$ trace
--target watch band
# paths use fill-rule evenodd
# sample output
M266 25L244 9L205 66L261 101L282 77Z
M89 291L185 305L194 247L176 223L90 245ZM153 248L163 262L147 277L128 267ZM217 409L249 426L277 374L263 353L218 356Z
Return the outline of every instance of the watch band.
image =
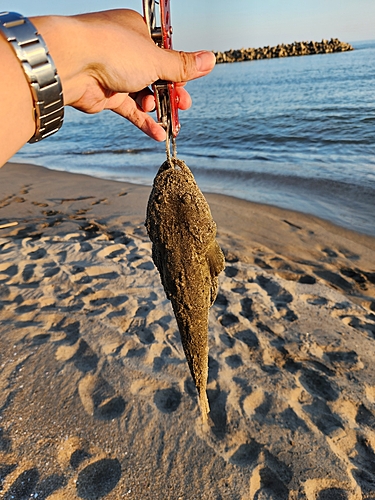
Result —
M28 19L17 13L11 12L1 12L0 17L0 30L13 48L22 66L31 90L34 106L34 114L36 127L34 135L28 142L33 144L58 131L62 125L64 114L64 107L62 85L55 66L42 37L32 23Z

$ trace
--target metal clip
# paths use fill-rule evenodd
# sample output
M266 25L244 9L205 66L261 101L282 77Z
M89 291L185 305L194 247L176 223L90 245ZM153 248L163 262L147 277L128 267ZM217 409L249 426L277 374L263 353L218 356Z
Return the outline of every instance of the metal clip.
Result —
M155 98L157 118L158 122L167 131L167 158L170 158L170 140L172 140L173 148L173 156L176 157L176 144L175 140L180 130L180 124L178 116L178 97L174 83L160 80L152 85ZM160 0L160 3L155 0L143 0L144 16L151 36L154 42L160 47L166 49L172 49L172 36L173 30L171 25L170 12L170 0Z

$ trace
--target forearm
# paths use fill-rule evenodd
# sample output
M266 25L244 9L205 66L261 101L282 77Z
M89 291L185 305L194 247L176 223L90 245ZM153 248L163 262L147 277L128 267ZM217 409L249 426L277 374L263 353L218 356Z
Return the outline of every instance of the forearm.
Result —
M128 93L137 93L159 77L152 60L156 57L156 46L151 42L145 24L140 15L133 11L122 10L72 16L43 16L30 18L38 32L42 36L57 69L63 89L64 104L73 106L88 113L95 113L105 109L111 109L126 117L154 139L163 140L166 133L150 117L136 109L134 101L128 97ZM10 44L0 34L0 57L4 70L0 74L0 167L32 137L35 131L32 94L22 67ZM153 58L147 57L150 53L155 53Z
M31 90L23 69L13 49L3 36L0 36L0 58L3 70L0 74L0 166L24 145L33 135L35 131L35 125L34 108ZM69 38L64 40L63 37L70 37L69 31L75 25L73 18L50 17L39 17L30 19L47 44L50 54L58 67L58 71L65 91L64 98L66 105L74 98L74 89L80 87L74 79L73 75L79 76L80 72L75 63L80 60L73 52L74 43L69 43Z
M23 70L11 46L4 38L0 36L0 59L3 69L0 74L0 166L4 164L10 157L32 137L35 129L35 122L33 114L33 103L29 85L27 81Z
M187 53L161 49L154 44L149 35L147 27L142 17L134 11L123 9L67 17L61 16L34 17L30 19L44 40L55 65L62 84L64 103L87 113L96 113L108 108L127 119L149 136L158 141L164 140L167 132L147 113L155 107L148 86L159 79L182 83L176 86L180 109L187 109L191 103L190 97L183 87L183 82L206 75L214 67L215 57L209 52ZM0 166L34 135L35 129L32 95L22 67L9 43L0 35L0 59L3 69L0 74Z

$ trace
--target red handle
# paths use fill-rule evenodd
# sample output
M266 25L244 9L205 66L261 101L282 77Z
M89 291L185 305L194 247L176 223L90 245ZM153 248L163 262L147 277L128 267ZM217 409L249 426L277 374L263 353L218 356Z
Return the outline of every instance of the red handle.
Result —
M173 32L171 24L170 5L170 0L160 0L160 9L161 23L163 46L164 49L172 49L172 34ZM180 130L180 124L178 114L178 97L176 91L175 84L171 82L172 83L168 83L168 89L170 98L171 128L171 132L174 138L177 136Z
M177 95L175 83L158 81L153 86L156 101L157 120L165 127L169 128L170 135L177 137L181 127L178 115L178 104L179 100ZM143 0L146 21L153 39L158 45L165 49L172 49L172 31L170 9L170 0L159 0L160 18L160 29L157 25L157 21L155 18L155 0Z

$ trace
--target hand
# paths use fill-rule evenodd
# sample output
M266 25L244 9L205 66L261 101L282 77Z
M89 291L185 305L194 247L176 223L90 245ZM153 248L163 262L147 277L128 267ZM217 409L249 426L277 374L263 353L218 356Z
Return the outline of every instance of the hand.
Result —
M191 99L184 87L184 82L206 75L211 71L215 63L214 53L204 51L192 53L180 52L162 49L156 46L150 37L145 21L138 13L130 10L114 10L69 17L40 17L31 19L40 31L45 40L56 65L63 85L65 103L87 113L96 113L104 109L110 109L129 120L149 136L159 141L165 140L166 132L148 113L154 109L155 105L152 93L147 86L160 79L178 82L176 87L179 98L179 109L188 109L191 104ZM63 51L58 43L63 37L65 44Z

